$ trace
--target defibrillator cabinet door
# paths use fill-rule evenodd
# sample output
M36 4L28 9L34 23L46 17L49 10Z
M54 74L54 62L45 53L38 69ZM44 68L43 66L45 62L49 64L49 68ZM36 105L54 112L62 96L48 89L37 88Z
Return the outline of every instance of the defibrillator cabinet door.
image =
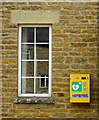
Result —
M71 74L70 77L70 102L73 103L89 103L90 101L90 75L88 74Z

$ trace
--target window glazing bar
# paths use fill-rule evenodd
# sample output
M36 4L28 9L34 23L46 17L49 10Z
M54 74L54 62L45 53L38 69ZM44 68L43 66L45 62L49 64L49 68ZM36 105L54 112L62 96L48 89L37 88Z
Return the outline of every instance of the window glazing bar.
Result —
M44 77L34 77L30 76L32 77L23 76L22 78L46 78ZM50 77L45 77L48 78Z
M20 60L24 62L27 61L50 61L48 60Z
M24 43L24 41L22 44L50 44L48 43L30 43L26 42Z

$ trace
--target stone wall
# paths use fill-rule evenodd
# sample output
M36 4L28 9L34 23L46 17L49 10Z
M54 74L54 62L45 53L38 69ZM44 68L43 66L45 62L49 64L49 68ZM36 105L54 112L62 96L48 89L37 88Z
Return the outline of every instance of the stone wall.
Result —
M1 90L0 95L0 120L2 117L2 3L0 3L0 54L1 52L0 57L0 92Z
M2 114L3 118L96 118L97 116L97 39L97 3L95 2L39 2L4 2L2 8L2 37L3 37L2 44L3 44L2 49L3 57L2 66L3 70L2 91ZM52 24L52 96L55 100L55 103L53 104L15 104L13 99L17 94L18 86L17 88L18 76L18 24L25 23L21 21L23 18L15 21L13 18L13 11L19 12L31 11L35 13L39 11L45 11L45 19L41 17L41 23L38 17L31 22L29 17L26 24L33 24ZM88 104L71 104L69 101L69 89L70 74L75 73L85 73L91 75L91 102ZM57 13L56 16L57 19L53 19L54 15L54 12ZM50 18L47 14L50 10ZM46 18L48 16L50 20ZM35 22L37 18L37 23Z
M98 35L97 48L97 105L98 103L97 110L97 114L99 111L99 34ZM99 33L99 3L98 1L97 6L98 10L97 8L97 14L98 22L96 23L98 23L97 27L98 25L97 29L98 27L97 32ZM99 115L97 116L98 118L99 120Z

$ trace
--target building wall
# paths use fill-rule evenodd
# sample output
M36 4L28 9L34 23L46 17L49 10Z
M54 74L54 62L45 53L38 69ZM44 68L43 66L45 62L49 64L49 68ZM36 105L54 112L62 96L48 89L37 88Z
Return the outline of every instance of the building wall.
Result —
M51 118L97 118L97 3L95 2L38 2L10 2L3 2L2 5L2 38L3 36L2 45L3 60L2 63L3 72L2 89L2 114L3 118L46 118L44 117ZM55 104L15 104L13 100L16 95L17 97L17 93L18 87L17 89L18 77L18 24L23 24L20 17L20 23L18 23L18 20L14 20L12 13L14 10L18 10L20 15L20 12L31 11L35 12L43 10L46 11L52 11L51 14L58 11L56 15L57 19L53 19L50 15L51 20L44 19L44 15L41 19L41 24L45 24L42 21L44 21L47 25L51 21L52 27L52 96L55 100ZM91 102L88 104L78 103L80 104L71 104L69 101L69 88L70 74L74 74L78 73L78 74L82 73L91 74ZM37 18L34 19L32 24L36 24L36 20L40 22ZM31 18L28 18L27 23L29 19Z
M1 52L0 57L0 92L1 90L0 97L0 120L2 117L2 7L0 7L0 54ZM0 3L0 6L2 6L2 3Z
M98 91L97 96L97 105L98 103L97 110L97 114L99 111L99 69L98 71L99 67L99 35L98 35L97 48L97 71L98 69L97 74L97 93ZM97 21L98 25L98 31L97 31L99 34L99 3L98 1L97 6L98 10L97 8L97 13L98 23ZM99 120L99 115L97 116L98 118Z

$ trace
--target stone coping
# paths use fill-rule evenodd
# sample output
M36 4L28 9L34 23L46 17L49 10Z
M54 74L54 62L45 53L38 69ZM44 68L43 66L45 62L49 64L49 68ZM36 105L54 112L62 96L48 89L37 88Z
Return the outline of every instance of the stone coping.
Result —
M43 98L39 97L26 98L14 97L14 103L19 104L17 103L22 104L43 104L41 103L50 104L54 104L55 103L55 99L51 97L41 97Z

